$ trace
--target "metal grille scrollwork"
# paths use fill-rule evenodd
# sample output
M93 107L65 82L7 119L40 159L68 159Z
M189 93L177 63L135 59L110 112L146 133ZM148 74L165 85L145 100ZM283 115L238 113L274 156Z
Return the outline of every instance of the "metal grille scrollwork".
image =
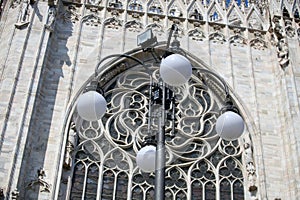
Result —
M102 119L96 122L89 122L82 120L74 113L73 118L76 122L78 138L73 176L73 182L70 199L79 199L83 197L87 199L154 199L154 173L144 173L137 168L135 161L136 154L148 134L149 100L149 88L150 82L149 75L153 77L154 82L159 82L159 73L157 64L153 63L147 69L140 66L132 67L117 75L104 85L105 97L108 103L108 110ZM222 103L217 96L217 92L212 89L195 72L189 82L183 86L171 88L175 95L176 102L175 117L174 121L167 119L166 124L166 184L165 199L244 199L244 193L241 148L238 141L227 142L222 140L216 135L214 127ZM158 130L158 110L154 105L151 123L151 134L155 135ZM175 135L171 132L173 124L175 128Z

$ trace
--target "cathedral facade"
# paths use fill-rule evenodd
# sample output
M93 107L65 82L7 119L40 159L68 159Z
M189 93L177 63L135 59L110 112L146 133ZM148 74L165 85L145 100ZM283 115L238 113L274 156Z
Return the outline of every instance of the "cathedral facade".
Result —
M156 113L150 116L149 99L150 78L159 83L159 64L173 25L178 27L171 38L171 47L178 49L191 61L193 68L191 80L183 86L172 88L178 101L174 105L173 118L166 121L166 181L165 199L263 199L267 200L300 199L300 4L299 0L98 0L50 0L46 1L30 0L2 0L0 14L0 131L0 199L154 199L154 185L155 173L145 173L137 167L135 157L150 129L154 133L158 131ZM215 130L216 119L226 99L223 90L224 85L229 88L230 97L245 122L245 132L238 140L228 141L219 138ZM89 122L79 118L76 108L77 98L96 84L101 90L108 104L107 111L101 120ZM137 37L150 28L158 42L152 48L146 49L137 46ZM131 57L143 61L137 64ZM207 70L214 73L202 73Z

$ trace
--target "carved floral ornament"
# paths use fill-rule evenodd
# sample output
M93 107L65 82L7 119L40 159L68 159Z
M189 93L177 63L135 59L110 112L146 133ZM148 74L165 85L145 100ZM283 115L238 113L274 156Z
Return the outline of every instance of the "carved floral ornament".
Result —
M135 157L147 135L149 110L148 106L149 100L149 75L153 77L155 83L159 80L159 66L152 57L147 57L146 68L135 64L131 66L126 60L118 61L114 63L100 75L98 84L104 91L108 104L108 110L101 120L92 122L82 120L75 110L72 116L72 120L76 125L76 129L70 128L70 134L74 136L74 130L78 141L74 148L74 182L67 183L72 187L70 194L71 199L77 195L76 188L86 185L87 188L95 188L89 191L89 197L92 198L98 195L102 198L111 199L112 195L146 199L153 194L154 177L152 173L147 174L140 171L136 165ZM166 195L172 198L189 199L188 195L193 195L197 195L197 188L201 188L206 191L206 195L214 198L218 195L223 194L222 191L233 192L232 188L227 186L233 184L236 195L244 195L244 187L256 191L256 172L252 154L252 141L245 135L248 146L244 147L242 141L235 141L229 142L220 140L216 134L214 128L219 109L222 103L217 96L224 95L219 82L211 76L198 73L196 68L201 67L195 64L195 69L190 82L186 85L172 88L176 97L175 137L171 131L174 122L169 120L166 124L166 141L167 145L166 172ZM153 108L153 119L150 125L152 134L156 134L159 128L157 123L159 111ZM69 169L69 161L70 153L73 149L72 145L67 145L66 163ZM83 177L75 174L86 174L91 177L97 177L94 182L90 182ZM162 54L160 50L156 49L156 54ZM246 169L246 163L249 163L249 170ZM248 175L243 178L243 171ZM202 183L209 185L209 190ZM244 156L244 148L248 150ZM136 57L143 56L136 53ZM223 188L219 191L215 188ZM186 192L191 190L190 194Z

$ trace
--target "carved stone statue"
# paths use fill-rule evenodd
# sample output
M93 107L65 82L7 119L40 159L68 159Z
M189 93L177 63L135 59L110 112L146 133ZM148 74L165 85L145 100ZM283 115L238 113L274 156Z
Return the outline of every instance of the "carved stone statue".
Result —
M72 152L74 151L74 147L76 142L76 133L75 124L73 124L70 129L67 143L66 147L64 163L64 168L69 169L71 168L73 160Z
M48 15L48 20L46 25L45 26L49 31L53 31L55 20L56 15L57 11L56 13L56 8L53 6L49 8Z
M277 51L278 61L280 65L282 68L286 68L288 66L289 62L289 50L287 42L285 38L283 38L279 40L277 46Z
M15 25L17 28L21 28L27 26L29 23L29 1L27 0L23 0L21 9L18 21Z

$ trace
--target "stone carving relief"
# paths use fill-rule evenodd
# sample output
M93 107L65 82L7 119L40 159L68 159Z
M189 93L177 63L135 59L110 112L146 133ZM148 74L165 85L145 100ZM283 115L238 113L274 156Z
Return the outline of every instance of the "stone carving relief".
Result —
M267 43L263 38L263 36L261 32L257 31L255 32L254 33L254 40L253 38L250 42L250 46L254 48L254 49L261 50L265 50L267 47Z
M280 65L283 69L287 67L289 63L290 59L289 58L289 51L288 44L286 38L281 38L283 39L280 39L277 45L277 51L278 61Z
M274 27L269 30L271 34L271 44L276 45L278 61L282 69L285 69L288 65L290 60L289 57L289 50L287 41L287 37L294 37L295 33L295 31L293 27L292 28L292 23L290 19L286 18L284 20L285 28L285 32L284 30L280 24L281 19L282 18L278 16L274 16L273 20L273 26Z
M191 30L188 32L188 36L193 40L198 41L203 41L205 39L205 35L204 33L200 28L196 27L196 28Z
M76 7L72 5L68 5L70 6L67 6L66 10L60 13L60 18L66 23L75 23L80 20L81 15L79 13L79 9Z
M284 31L280 23L280 17L276 16L274 16L273 21L273 33L274 33L276 38L279 40L284 37L283 36Z
M122 19L121 21L118 17L114 16L110 18L109 18L104 21L104 25L108 28L113 29L120 29L122 26Z
M73 156L74 146L76 146L76 129L74 121L71 125L68 137L68 139L66 147L64 162L63 166L65 167L63 168L70 169L72 167L73 161Z
M131 20L133 21L129 21L125 24L125 28L132 32L140 32L143 28L143 24L137 20Z
M57 12L56 13L56 8L53 6L51 6L48 11L48 15L47 24L46 22L45 26L48 30L52 32L54 28L56 16Z
M101 20L100 17L94 14L90 14L85 16L82 18L83 23L87 25L94 26L99 26L101 24Z
M214 32L209 35L209 40L215 43L217 43L224 44L222 43L226 42L225 36L222 32L221 29L222 31L222 27L219 25L213 25L214 31Z
M44 178L45 178L46 174L45 175L45 170L43 168L39 168L41 169L37 170L37 178L29 182L26 188L26 189L30 189L34 190L36 187L37 186L39 187L39 191L42 192L46 192L50 193L50 186L51 188L50 184L47 183Z
M229 42L233 44L235 46L242 46L246 44L247 44L246 40L242 35L242 30L238 28L236 28L233 30L234 34L234 35L229 38Z
M164 33L163 28L164 27L160 24L156 23L150 23L152 24L148 24L146 27L146 29L151 28L153 32L154 33L156 34L154 35L162 35Z
M284 20L285 26L285 30L287 37L291 38L295 36L295 29L293 27L291 19L286 19Z
M27 0L23 0L21 5L21 9L20 11L18 20L16 24L15 25L16 27L20 29L20 28L24 28L24 27L28 26L29 22L30 11L29 6L29 1Z
M256 181L257 178L256 171L253 158L253 152L250 139L248 135L245 139L244 144L244 159L246 167L248 183L248 190L253 198L256 199L257 188Z

